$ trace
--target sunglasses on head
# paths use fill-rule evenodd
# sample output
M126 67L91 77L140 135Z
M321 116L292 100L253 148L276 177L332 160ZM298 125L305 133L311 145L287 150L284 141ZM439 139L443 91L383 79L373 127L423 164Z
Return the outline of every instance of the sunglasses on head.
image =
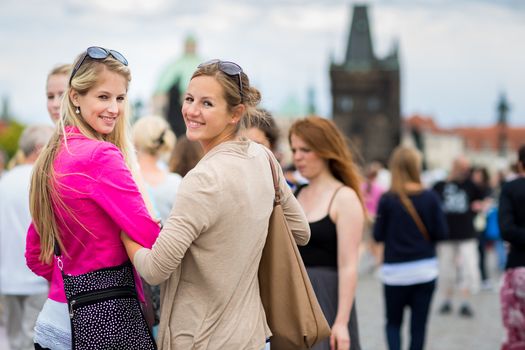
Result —
M241 103L243 100L243 90L242 77L241 73L243 72L242 68L237 64L233 62L228 61L224 61L217 59L212 59L214 60L207 61L203 63L199 64L198 68L202 68L206 66L216 64L218 65L218 69L224 73L229 76L238 76L238 82L239 90L241 98Z
M122 54L117 51L113 50L109 50L101 47L94 46L87 48L87 49L79 60L73 69L69 81L70 86L73 78L86 59L86 57L96 60L100 60L105 59L109 56L111 56L121 63L126 66L128 65L128 61Z

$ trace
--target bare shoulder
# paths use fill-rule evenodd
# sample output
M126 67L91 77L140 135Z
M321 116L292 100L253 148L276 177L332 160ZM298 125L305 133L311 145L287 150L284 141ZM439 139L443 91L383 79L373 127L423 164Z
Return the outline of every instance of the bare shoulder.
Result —
M339 206L339 205L343 206L354 205L358 204L357 205L361 206L359 198L356 192L351 188L347 186L343 186L337 193L335 198L334 199L335 204Z
M346 215L354 213L356 215L362 215L363 211L362 205L356 192L351 187L345 186L340 188L335 197L334 200L331 212L334 218L337 218L339 213L343 213Z
M355 223L355 222L363 220L364 214L363 207L356 192L351 188L347 186L344 186L337 191L332 207L330 210L330 218L335 222L345 222L350 221Z

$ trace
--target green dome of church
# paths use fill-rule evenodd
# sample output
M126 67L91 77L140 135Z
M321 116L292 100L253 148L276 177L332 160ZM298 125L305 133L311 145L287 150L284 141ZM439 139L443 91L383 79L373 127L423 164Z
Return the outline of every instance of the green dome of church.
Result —
M174 84L178 84L181 94L184 93L193 73L201 62L201 58L196 53L196 41L191 35L185 39L185 50L183 55L167 66L162 72L154 90L154 95L167 94Z

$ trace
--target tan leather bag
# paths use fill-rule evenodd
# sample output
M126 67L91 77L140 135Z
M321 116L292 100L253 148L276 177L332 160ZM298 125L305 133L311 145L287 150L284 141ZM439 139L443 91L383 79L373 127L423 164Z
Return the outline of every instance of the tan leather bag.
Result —
M281 203L278 175L273 160L269 157L272 172L275 191L274 209L270 218L268 233L259 268L259 279L261 299L264 307L268 324L273 334L270 340L272 350L308 349L318 342L330 336L330 328L324 316L316 297L295 241L286 221Z

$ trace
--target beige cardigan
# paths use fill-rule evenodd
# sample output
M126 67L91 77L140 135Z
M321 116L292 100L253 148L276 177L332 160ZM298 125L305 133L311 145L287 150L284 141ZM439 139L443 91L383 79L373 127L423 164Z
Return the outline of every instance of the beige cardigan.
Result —
M231 141L220 144L206 154L194 169L186 175L179 188L176 203L156 242L151 250L141 249L135 254L134 263L139 272L150 284L161 284L161 317L157 342L160 349L167 350L209 349L260 350L264 348L266 338L271 335L260 298L258 279L258 268L267 233L269 219L273 206L274 191L271 172L267 154L262 146L250 141ZM308 242L310 235L309 226L302 210L285 181L280 167L280 186L283 196L283 208L288 222L298 244L303 245Z

